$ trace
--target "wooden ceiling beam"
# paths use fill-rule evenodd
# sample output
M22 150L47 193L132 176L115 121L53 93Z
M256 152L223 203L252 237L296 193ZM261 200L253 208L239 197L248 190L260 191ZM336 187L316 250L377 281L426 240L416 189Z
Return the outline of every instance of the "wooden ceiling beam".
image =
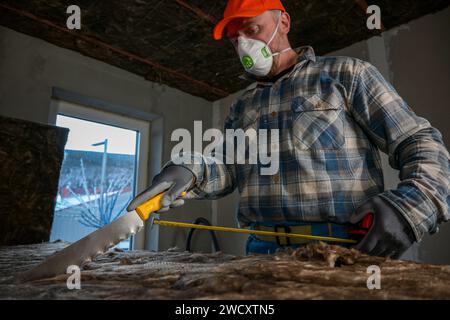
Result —
M209 22L214 25L218 22L217 19L212 16L196 6L192 5L188 3L184 0L175 0L178 4L182 6L191 11L201 18Z

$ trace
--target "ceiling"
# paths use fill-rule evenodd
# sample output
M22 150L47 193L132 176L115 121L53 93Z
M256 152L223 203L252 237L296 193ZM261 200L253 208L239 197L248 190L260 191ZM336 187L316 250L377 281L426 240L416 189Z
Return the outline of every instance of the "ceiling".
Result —
M151 81L165 84L191 94L213 101L245 88L250 83L238 77L244 72L231 45L226 41L213 41L212 36L212 28L220 19L226 4L226 0L71 0L0 0L0 24L20 32L43 39L58 46L73 50L144 77ZM319 55L331 52L371 37L381 31L371 31L367 29L365 8L372 3L381 7L381 15L384 31L445 8L449 5L449 0L386 0L382 1L346 0L284 0L284 4L292 19L290 38L292 46L311 45ZM71 31L66 28L66 8L73 3L81 7L82 30L78 31Z

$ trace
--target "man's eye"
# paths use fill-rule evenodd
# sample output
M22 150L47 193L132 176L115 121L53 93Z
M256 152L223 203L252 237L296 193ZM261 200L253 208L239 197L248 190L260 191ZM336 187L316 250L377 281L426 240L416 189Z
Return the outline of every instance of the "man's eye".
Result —
M246 34L249 35L254 35L258 33L259 28L256 26L252 27L251 27L246 30Z

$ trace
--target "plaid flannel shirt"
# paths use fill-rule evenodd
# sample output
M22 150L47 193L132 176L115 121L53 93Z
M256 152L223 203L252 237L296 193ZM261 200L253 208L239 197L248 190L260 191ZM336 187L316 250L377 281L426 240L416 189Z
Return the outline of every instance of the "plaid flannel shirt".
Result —
M230 193L237 187L240 193L238 220L241 226L269 222L325 222L348 223L350 215L368 198L379 195L399 210L413 228L417 240L421 239L426 232L436 232L438 223L449 219L450 192L449 155L439 131L431 126L427 120L416 115L373 65L358 59L347 57L316 57L311 47L301 47L297 63L292 70L274 82L259 82L256 87L245 91L232 106L225 123L225 129L279 129L279 171L273 175L263 175L259 173L260 164L224 164L195 153L189 154L197 163L183 165L194 173L196 180L194 188L188 194L189 198L217 199ZM400 170L398 187L393 190L384 190L382 169L379 150L388 154L390 166Z

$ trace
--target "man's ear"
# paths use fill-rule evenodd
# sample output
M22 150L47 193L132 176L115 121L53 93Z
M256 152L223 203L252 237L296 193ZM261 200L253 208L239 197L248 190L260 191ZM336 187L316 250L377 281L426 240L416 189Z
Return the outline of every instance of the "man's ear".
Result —
M279 28L282 34L288 34L290 30L291 23L291 19L289 14L286 12L282 12L281 17L280 26Z

